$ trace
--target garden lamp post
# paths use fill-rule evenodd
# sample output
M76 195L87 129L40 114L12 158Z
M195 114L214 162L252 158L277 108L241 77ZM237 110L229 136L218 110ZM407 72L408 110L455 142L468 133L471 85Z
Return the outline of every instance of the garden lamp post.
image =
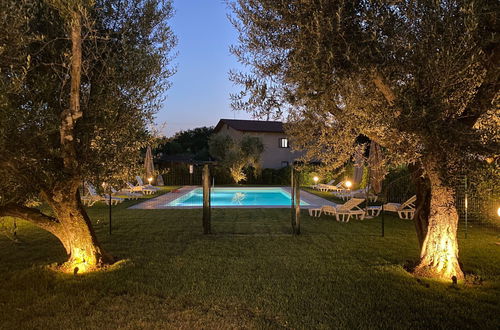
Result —
M189 180L189 184L192 185L193 183L193 176L194 168L193 164L190 164L189 167L189 176L190 174Z

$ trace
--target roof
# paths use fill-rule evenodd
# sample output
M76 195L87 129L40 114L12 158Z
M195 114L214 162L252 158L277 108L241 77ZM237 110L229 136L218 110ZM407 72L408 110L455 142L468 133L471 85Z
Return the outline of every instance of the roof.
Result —
M163 154L159 159L159 161L164 162L170 162L168 161L175 162L184 162L188 163L193 161L194 158L194 154L186 153L182 154Z
M215 132L217 132L221 129L224 124L226 124L234 129L239 131L252 132L263 132L284 133L283 122L279 121L270 121L248 120L222 119L221 119L214 129Z
M196 155L191 153L184 153L182 154L171 154L173 155L165 154L161 155L157 161L156 163L162 163L162 164L171 162L172 163L181 163L197 165L202 164L215 164L215 162L210 160L203 160L195 159Z

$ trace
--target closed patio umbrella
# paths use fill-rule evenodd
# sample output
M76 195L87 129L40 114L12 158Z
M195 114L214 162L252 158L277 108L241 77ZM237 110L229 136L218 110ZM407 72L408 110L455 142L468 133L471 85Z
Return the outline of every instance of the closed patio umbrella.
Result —
M362 181L363 177L363 173L365 161L364 152L364 147L360 146L358 146L354 155L354 170L353 179L354 183L358 184Z
M372 140L370 146L368 161L368 164L370 168L370 183L371 187L376 194L380 193L382 189L382 182L385 176L386 172L385 165L383 160L382 151L379 144Z
M148 146L146 152L144 163L145 172L146 174L146 180L150 179L148 178L153 178L154 180L154 165L153 160L152 151L150 146Z

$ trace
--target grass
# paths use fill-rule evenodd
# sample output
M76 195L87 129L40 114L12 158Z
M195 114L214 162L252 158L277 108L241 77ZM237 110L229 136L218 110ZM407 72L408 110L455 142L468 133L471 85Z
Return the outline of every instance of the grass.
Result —
M202 236L201 210L126 210L133 202L127 202L113 209L113 235L108 235L107 206L97 205L88 209L98 236L106 249L123 260L105 271L75 276L52 272L45 265L66 260L64 250L55 238L25 222L19 223L19 236L22 242L17 244L4 237L0 237L0 328L65 328L296 328L465 328L498 329L500 286L499 234L486 228L470 228L468 240L460 239L461 261L466 272L475 274L476 284L468 282L457 286L426 280L417 280L404 270L404 265L415 261L419 255L412 222L386 216L386 238L380 237L380 218L341 224L328 217L313 219L302 213L302 236L290 236L289 209L213 209L213 236Z

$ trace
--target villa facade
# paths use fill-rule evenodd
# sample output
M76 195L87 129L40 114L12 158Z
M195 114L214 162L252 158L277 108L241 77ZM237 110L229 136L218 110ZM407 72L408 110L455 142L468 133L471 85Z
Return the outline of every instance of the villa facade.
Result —
M300 157L303 153L299 151L292 151L288 137L285 133L282 122L278 121L239 120L229 119L221 119L215 128L215 134L225 134L230 136L235 140L240 140L243 136L247 135L260 138L264 146L264 150L261 156L261 164L262 168L270 168L277 169L285 167L293 163L294 160Z

